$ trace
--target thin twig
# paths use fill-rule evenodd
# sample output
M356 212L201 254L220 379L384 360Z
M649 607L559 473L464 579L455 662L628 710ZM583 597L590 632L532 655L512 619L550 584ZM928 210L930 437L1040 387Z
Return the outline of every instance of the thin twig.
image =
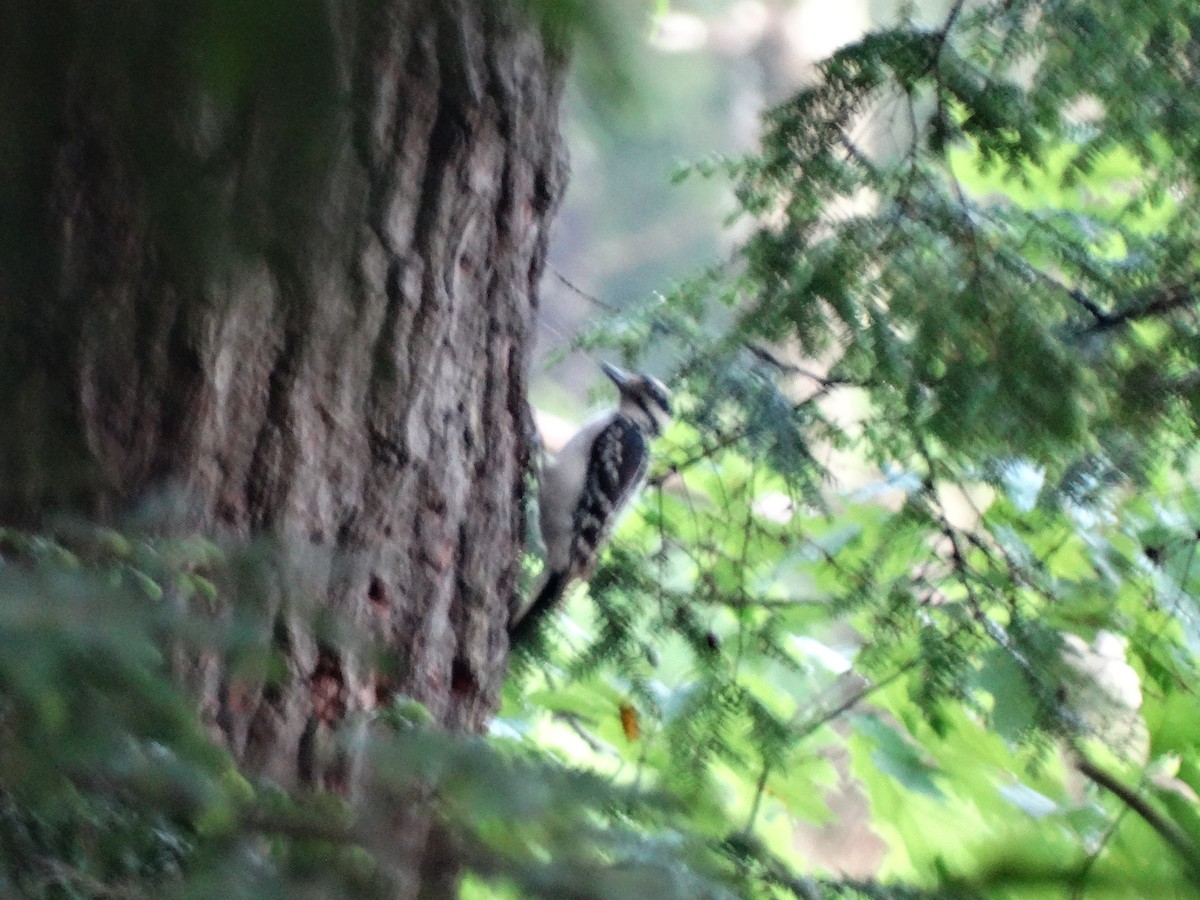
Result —
M826 725L845 714L876 692L890 685L919 665L922 659L918 653L884 678L867 685L824 713L806 722L795 733L797 742L807 738Z
M932 65L937 65L949 35L965 4L965 0L956 0L943 23L935 38L935 48L933 55Z
M610 312L616 313L621 311L616 305L602 299L582 289L554 266L547 262L546 268L552 274L569 290L592 304Z
M1192 870L1193 874L1200 873L1200 854L1197 847L1182 830L1155 809L1134 790L1109 773L1099 767L1076 748L1075 753L1076 768L1090 781L1118 797L1129 809L1137 815L1177 852Z
M1093 850L1089 853L1075 876L1076 884L1071 896L1071 900L1083 900L1086 884L1091 871L1095 864L1115 835L1120 825L1130 811L1129 806L1122 806L1110 822Z
M765 792L765 787L771 768L770 763L764 759L763 766L759 776L757 780L751 808L744 831L747 835L751 834L761 805L762 798Z
M861 385L844 378L832 378L821 375L809 369L781 359L765 346L755 342L747 342L745 346L754 356L776 369L782 372L799 375L812 380L821 386L824 390L845 386L849 387Z

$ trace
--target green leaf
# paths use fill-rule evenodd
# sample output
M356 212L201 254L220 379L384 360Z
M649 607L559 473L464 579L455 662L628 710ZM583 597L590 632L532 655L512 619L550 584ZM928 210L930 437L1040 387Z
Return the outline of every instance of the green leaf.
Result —
M908 790L934 798L940 799L945 795L933 779L938 773L936 768L923 760L911 740L876 716L858 715L851 718L851 723L857 732L870 740L876 746L871 758L881 771L893 777Z
M1027 737L1037 718L1038 703L1031 691L1024 672L1006 651L996 648L984 655L977 679L978 686L993 697L990 721L997 733L1012 743L1018 743Z

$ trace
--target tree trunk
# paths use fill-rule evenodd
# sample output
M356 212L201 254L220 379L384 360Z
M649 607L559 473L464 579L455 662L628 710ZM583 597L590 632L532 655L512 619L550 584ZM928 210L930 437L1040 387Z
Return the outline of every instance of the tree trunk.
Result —
M557 122L563 68L517 0L321 0L258 4L129 2L117 5L20 0L8 11L0 99L15 133L0 148L6 176L0 201L0 386L6 427L0 441L0 520L33 526L64 508L103 522L127 523L129 514L220 537L267 537L305 572L304 585L284 581L270 591L264 631L286 662L286 678L239 677L214 656L192 671L205 715L243 764L289 785L303 779L344 791L353 774L314 751L347 717L397 690L426 704L437 722L453 729L479 730L495 710L506 664L506 621L523 547L523 481L532 436L525 398L532 323L549 222L564 184L564 164ZM383 663L340 637L366 629L388 649ZM314 597L321 639L288 598Z

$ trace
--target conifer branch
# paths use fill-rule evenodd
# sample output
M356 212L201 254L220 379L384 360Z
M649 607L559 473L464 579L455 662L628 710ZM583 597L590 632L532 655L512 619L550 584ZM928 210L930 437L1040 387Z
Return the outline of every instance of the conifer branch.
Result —
M863 387L868 386L868 382L856 382L846 378L823 376L811 370L781 359L763 345L753 342L748 342L745 346L754 356L774 368L784 373L800 375L817 383L823 392L839 387Z
M1028 270L1034 277L1048 286L1060 291L1069 299L1084 310L1095 321L1085 330L1089 333L1098 333L1114 329L1134 321L1172 313L1200 302L1200 297L1194 290L1195 284L1186 282L1145 290L1139 293L1140 299L1123 308L1110 311L1103 309L1099 303L1080 288L1068 285L1041 269L1030 266Z

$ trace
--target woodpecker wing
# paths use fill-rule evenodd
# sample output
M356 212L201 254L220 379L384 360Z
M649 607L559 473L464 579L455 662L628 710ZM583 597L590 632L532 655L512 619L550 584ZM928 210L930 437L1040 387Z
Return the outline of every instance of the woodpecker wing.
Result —
M574 544L571 553L571 577L584 577L589 571L600 549L608 537L618 513L636 491L647 470L649 453L646 440L640 428L626 415L618 414L596 437L592 445L585 486L575 513Z

